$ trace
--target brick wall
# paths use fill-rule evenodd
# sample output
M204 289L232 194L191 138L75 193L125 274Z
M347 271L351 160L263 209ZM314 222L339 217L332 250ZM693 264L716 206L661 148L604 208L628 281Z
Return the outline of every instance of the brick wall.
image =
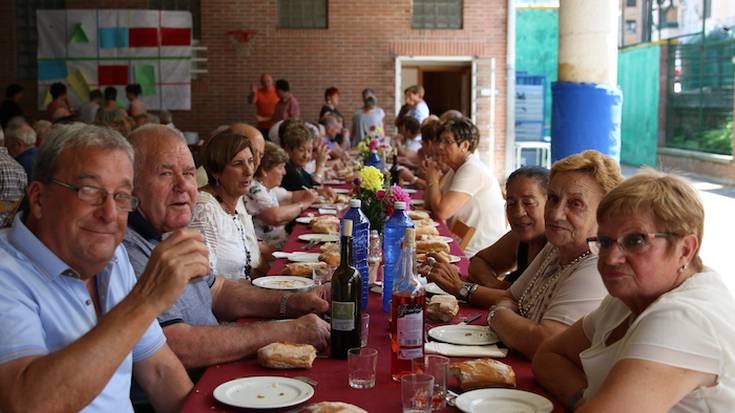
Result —
M192 83L192 111L174 113L174 121L180 128L206 134L217 125L238 120L254 122L254 109L245 102L252 81L257 81L260 73L269 72L276 78L287 78L301 103L303 118L315 121L321 106L325 87L336 86L341 90L340 110L347 115L360 106L360 91L366 87L373 87L391 122L394 111L395 56L402 55L442 56L475 56L478 60L477 89L490 87L489 58L496 58L496 82L499 92L496 103L494 158L497 172L501 175L504 157L505 105L506 1L464 0L464 30L411 30L410 0L375 0L371 1L343 0L329 2L329 28L325 30L278 29L276 4L275 0L201 0L201 45L208 47L208 73ZM0 46L8 58L0 62L0 75L7 83L14 79L14 38L5 36L0 41ZM488 150L490 97L477 97L477 121L482 133L481 150ZM257 30L244 50L237 50L227 32L242 29ZM147 0L117 0L104 2L104 8L146 8ZM0 25L12 28L13 2L0 2ZM97 8L99 2L90 0L67 0L68 8ZM25 107L31 112L35 100L35 86L29 83Z

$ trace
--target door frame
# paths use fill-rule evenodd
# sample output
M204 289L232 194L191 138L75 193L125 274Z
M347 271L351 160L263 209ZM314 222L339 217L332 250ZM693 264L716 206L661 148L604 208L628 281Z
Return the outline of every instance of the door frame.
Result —
M469 63L471 68L471 80L470 101L471 121L476 124L477 100L477 60L472 56L396 56L395 61L395 77L394 82L395 88L394 115L397 115L402 103L403 93L404 85L401 84L401 74L403 65L410 66L421 66L422 63Z

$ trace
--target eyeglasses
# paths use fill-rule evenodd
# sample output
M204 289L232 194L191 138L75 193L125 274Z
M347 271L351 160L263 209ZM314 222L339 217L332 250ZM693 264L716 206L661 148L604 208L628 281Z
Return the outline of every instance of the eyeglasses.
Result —
M131 211L137 208L139 204L139 199L125 192L119 192L111 193L102 188L86 185L78 186L51 178L50 182L75 192L80 200L91 205L96 206L102 205L107 199L111 195L118 209L124 211Z
M604 255L609 254L614 245L618 245L623 253L628 253L633 255L637 255L643 253L649 249L651 245L651 240L657 238L665 238L667 239L675 235L670 233L629 233L615 239L608 237L597 237L587 238L587 242L590 250L594 255Z

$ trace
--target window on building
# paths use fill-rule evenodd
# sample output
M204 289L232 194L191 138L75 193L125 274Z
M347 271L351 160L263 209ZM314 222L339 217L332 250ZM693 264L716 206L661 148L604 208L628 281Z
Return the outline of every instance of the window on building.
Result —
M277 0L278 18L278 28L305 29L326 29L328 26L328 0Z
M33 80L37 79L37 60L38 38L36 23L36 10L41 9L61 9L65 8L65 0L16 0L15 4L16 14L15 19L16 43L16 78L26 80Z
M636 7L637 0L626 0L626 7Z
M463 29L463 0L412 0L412 28L417 29Z
M192 14L192 35L194 39L201 39L201 13L200 0L149 0L149 9L158 10L183 11L190 11Z
M637 22L634 20L626 20L625 23L625 27L626 33L631 34L636 34L637 26Z

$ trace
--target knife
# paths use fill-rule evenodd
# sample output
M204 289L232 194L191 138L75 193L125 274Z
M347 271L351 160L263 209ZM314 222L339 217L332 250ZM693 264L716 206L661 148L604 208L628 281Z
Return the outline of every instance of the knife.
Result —
M482 315L483 314L479 313L471 316L466 319L458 324L463 325L468 325L474 321L480 318Z

